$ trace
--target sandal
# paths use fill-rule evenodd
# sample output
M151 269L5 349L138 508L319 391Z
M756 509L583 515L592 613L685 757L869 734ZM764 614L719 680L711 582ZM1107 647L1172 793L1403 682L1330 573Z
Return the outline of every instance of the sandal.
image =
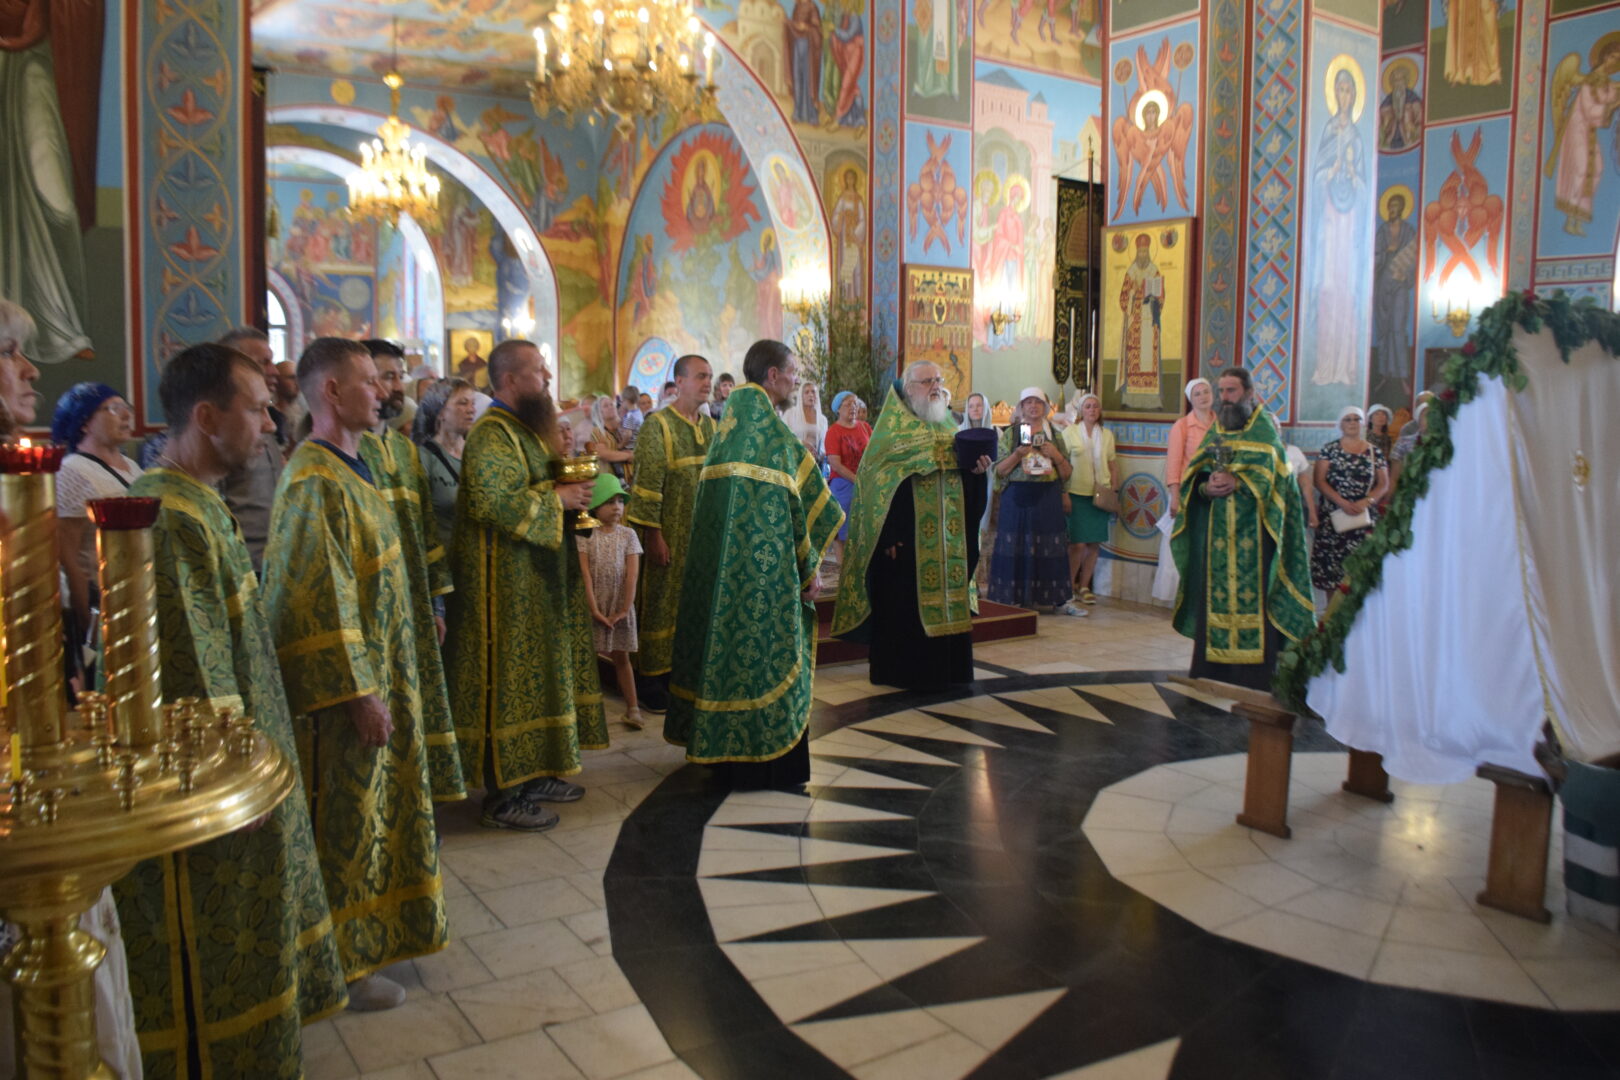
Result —
M1097 598L1090 588L1081 589L1080 600L1081 603L1087 605L1095 605L1097 602Z

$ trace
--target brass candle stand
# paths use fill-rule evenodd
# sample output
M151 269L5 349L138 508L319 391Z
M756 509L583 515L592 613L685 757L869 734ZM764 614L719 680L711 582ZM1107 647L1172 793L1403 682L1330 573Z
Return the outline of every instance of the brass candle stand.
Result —
M290 762L243 717L192 699L161 707L151 534L157 499L110 499L90 504L98 532L106 694L83 693L75 716L64 707L59 589L57 585L54 474L61 463L61 447L0 446L0 506L11 528L0 544L0 603L4 604L5 738L0 744L0 773L10 780L0 806L0 913L20 929L20 942L0 962L0 973L15 986L21 1035L21 1074L31 1080L79 1080L114 1076L98 1055L94 1019L94 974L106 949L79 924L104 890L144 859L191 846L241 828L269 812L294 789L297 779Z

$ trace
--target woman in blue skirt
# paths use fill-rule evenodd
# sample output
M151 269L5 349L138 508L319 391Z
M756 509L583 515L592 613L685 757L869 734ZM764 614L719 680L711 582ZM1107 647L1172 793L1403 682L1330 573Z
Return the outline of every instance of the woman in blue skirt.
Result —
M1043 390L1032 386L1021 392L1018 415L1001 438L996 473L1003 486L998 526L991 562L988 595L989 601L1056 613L1068 607L1073 590L1068 571L1066 520L1062 506L1062 494L1072 468L1061 442L1047 418L1051 406Z

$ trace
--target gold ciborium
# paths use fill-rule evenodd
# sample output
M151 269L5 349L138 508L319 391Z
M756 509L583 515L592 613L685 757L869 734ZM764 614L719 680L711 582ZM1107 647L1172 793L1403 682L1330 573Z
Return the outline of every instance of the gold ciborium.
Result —
M59 1080L113 1077L96 1050L94 975L106 949L79 924L105 888L144 860L236 831L274 808L298 782L291 763L246 719L192 700L161 707L151 527L159 507L156 499L109 499L89 504L97 526L107 693L81 695L76 716L65 709L61 658L62 638L56 565L54 482L62 447L0 446L0 506L11 528L0 543L0 600L3 604L5 683L0 769L9 781L0 809L0 914L17 925L22 937L0 963L0 973L14 985L21 1040L21 1076Z
M593 483L600 473L599 457L593 453L559 459L556 469L556 482L560 484ZM572 526L573 531L582 532L600 527L602 523L587 511L577 511Z

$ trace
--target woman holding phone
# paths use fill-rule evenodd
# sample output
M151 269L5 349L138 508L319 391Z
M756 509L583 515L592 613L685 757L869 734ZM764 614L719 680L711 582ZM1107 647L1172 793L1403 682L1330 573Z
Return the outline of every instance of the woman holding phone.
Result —
M1061 495L1073 469L1048 418L1050 407L1045 391L1033 386L1021 391L1018 415L1001 438L996 473L1004 487L987 594L992 602L1082 616L1086 610L1071 603L1072 587L1068 573L1067 530Z

